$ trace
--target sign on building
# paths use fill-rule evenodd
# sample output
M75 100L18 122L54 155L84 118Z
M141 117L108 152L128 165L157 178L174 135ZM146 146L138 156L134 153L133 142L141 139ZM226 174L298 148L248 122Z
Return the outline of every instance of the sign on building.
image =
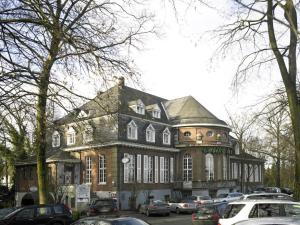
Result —
M77 185L76 188L76 196L77 202L90 202L90 186L85 184L80 184L82 185Z

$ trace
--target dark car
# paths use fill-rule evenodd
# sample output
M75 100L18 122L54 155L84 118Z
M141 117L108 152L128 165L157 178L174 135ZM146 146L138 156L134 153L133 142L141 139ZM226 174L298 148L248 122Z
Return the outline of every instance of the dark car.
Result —
M72 224L73 225L150 225L150 224L140 219L135 218L131 217L110 218L92 217L87 217L82 219L81 219Z
M4 218L6 216L19 208L15 207L11 207L13 208L4 208L0 209L0 219Z
M200 206L197 211L197 212L192 214L192 221L193 225L217 225L218 223L219 217L220 219L223 215L226 207L228 203L226 202L219 202L221 203L216 203L201 205Z
M94 216L98 215L109 216L119 216L119 213L116 201L112 198L107 198L109 199L97 199L92 202L89 206L87 213L87 216Z
M9 214L0 220L1 224L10 225L70 225L73 221L71 212L68 207L62 204L48 204L46 205L33 205L19 208Z
M293 195L293 191L289 188L281 188L281 192L289 195Z
M149 203L143 204L140 206L139 211L140 213L144 213L147 217L148 216L155 214L160 215L164 215L169 216L170 214L170 206L166 202L159 200L154 200Z

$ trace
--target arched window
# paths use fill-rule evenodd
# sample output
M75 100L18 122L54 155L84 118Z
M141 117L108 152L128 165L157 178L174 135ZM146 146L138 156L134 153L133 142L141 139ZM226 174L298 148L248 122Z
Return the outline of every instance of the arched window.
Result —
M128 139L137 140L137 127L136 123L132 120L127 126L127 137Z
M93 141L93 127L91 125L87 125L85 128L85 129L83 133L83 142L86 143Z
M165 144L170 145L171 141L171 134L168 128L166 128L163 132L163 144Z
M205 159L205 164L206 168L205 169L206 175L206 179L209 181L214 179L214 159L212 154L206 154Z
M136 109L136 113L143 115L145 114L145 107L144 103L140 100L137 101Z
M60 135L58 131L54 131L54 133L52 135L52 147L59 147L60 145Z
M149 142L155 142L155 130L151 124L147 127L146 132L146 141Z
M183 158L183 180L186 181L192 181L192 158L190 154L185 154Z
M184 133L184 137L190 137L191 136L191 132L187 131L185 132Z
M73 127L69 127L68 131L67 132L67 145L74 145L76 141L76 133Z

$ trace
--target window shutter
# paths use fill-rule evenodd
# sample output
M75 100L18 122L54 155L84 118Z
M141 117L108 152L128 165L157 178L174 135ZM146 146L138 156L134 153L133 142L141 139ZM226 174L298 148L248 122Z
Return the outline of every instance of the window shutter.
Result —
M160 183L164 183L164 157L160 157Z
M174 181L174 159L172 156L170 159L170 182L173 183Z
M141 183L141 156L139 153L137 156L137 182L140 183Z
M129 181L129 163L125 163L124 166L124 183L128 183ZM128 158L129 158L129 154L127 153L125 153L124 155L124 159L125 157Z
M148 156L146 155L144 155L144 178L143 176L144 183L148 183Z
M158 169L158 156L155 156L155 183L158 183L158 172L159 174Z

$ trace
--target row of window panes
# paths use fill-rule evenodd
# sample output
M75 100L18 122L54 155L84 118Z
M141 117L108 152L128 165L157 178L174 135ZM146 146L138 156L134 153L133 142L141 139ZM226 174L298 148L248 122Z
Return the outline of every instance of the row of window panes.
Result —
M138 130L136 123L133 121L131 121L127 126L127 138L132 140L136 140L138 139L137 134L138 134L137 130ZM146 141L148 142L155 143L155 130L151 124L147 127L146 132ZM166 128L163 132L163 144L167 144L170 145L171 141L171 134L168 128Z
M262 180L262 175L261 177L262 171L262 167L261 165L253 164L244 164L244 181L255 182L261 182ZM234 179L240 179L241 177L241 164L239 163L231 163L231 178Z
M135 183L133 182L142 183L166 183L173 182L174 178L174 158L163 157L144 155L134 155L126 153L123 157L128 159L128 162L124 164L124 183ZM142 178L142 170L143 172L143 181Z

